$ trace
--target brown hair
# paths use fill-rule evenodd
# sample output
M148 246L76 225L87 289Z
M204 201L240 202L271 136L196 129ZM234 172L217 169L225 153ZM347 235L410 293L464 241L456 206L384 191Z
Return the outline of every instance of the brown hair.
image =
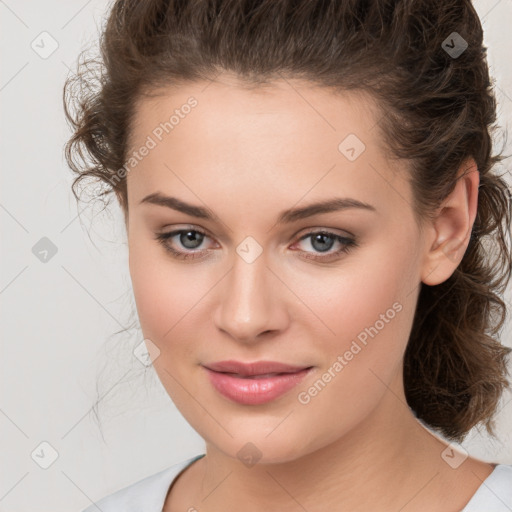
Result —
M511 350L500 343L498 335L506 318L506 306L502 296L512 271L512 255L507 244L511 219L511 196L505 180L490 170L505 157L491 156L496 104L490 81L480 20L470 0L324 0L116 0L101 36L101 59L85 58L76 76L67 79L64 89L65 114L74 132L64 148L69 167L77 174L72 186L75 197L78 183L88 176L107 186L96 196L103 198L114 191L127 215L126 179L119 179L118 171L125 165L130 127L136 102L146 94L194 80L210 80L224 70L235 74L254 87L282 77L298 78L339 91L360 90L372 94L383 113L377 124L392 156L408 160L416 215L430 216L454 188L457 171L469 156L475 159L480 176L478 210L468 247L461 262L449 279L434 287L422 283L411 333L404 359L404 385L408 404L421 421L453 440L461 440L472 427L482 422L493 436L493 418L502 392L507 386L507 355ZM448 50L463 47L468 46L457 56Z

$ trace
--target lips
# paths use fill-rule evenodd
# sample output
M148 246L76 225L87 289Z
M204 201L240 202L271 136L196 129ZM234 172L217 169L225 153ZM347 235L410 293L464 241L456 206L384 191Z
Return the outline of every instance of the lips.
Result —
M283 395L301 382L313 367L296 366L270 361L261 361L253 363L243 363L235 361L223 361L206 365L203 365L208 375L209 380L214 389L230 401L245 405L257 405L269 402Z

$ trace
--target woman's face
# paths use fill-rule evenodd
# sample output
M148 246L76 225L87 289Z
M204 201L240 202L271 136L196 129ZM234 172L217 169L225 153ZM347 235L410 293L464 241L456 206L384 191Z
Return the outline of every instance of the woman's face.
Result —
M402 164L386 160L376 124L379 113L368 97L353 92L337 96L323 89L295 81L280 81L264 89L248 89L224 75L221 82L196 83L167 91L163 96L139 102L130 141L131 151L137 151L128 174L128 231L130 272L143 336L160 351L153 364L165 389L191 426L212 446L230 456L252 455L264 462L287 462L326 446L359 427L383 407L386 389L402 399L402 360L410 332L428 243L414 221L411 190ZM218 381L228 381L226 395L213 385L206 367L226 359L243 362L272 361L309 369L294 377L245 378L215 374ZM306 209L311 204L339 200L337 210ZM143 200L156 194L176 200ZM184 231L158 241L156 236L180 230ZM235 391L242 386L255 388L255 393ZM296 382L290 389L280 387L285 380ZM176 204L191 205L179 211Z

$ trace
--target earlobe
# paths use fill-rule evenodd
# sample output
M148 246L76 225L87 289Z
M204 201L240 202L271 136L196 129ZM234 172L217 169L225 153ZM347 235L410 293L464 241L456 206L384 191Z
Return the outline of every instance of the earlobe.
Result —
M469 158L460 166L455 187L439 207L437 217L430 223L429 230L434 241L427 249L422 270L421 281L428 285L437 285L448 279L453 273L460 263L468 246L477 211L478 201L479 173L476 163L473 158Z

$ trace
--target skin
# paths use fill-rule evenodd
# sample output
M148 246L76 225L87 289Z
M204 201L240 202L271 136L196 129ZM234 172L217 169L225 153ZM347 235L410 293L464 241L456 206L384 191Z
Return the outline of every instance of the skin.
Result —
M164 511L297 511L301 510L460 511L494 467L469 457L455 470L440 457L447 444L422 427L406 404L402 379L403 356L411 329L421 282L433 286L447 280L462 259L476 214L479 175L471 158L459 170L460 179L434 220L418 225L413 215L412 196L405 163L387 160L376 124L380 111L371 98L357 91L339 95L298 80L279 80L266 87L248 88L235 77L225 73L212 82L197 82L160 92L160 96L139 101L130 138L131 148L140 148L155 128L192 95L199 103L127 174L127 225L130 271L142 332L160 352L152 363L165 389L187 421L205 439L207 455L181 473L167 495ZM276 400L262 405L241 405L224 398L210 384L202 364L227 359L254 361L265 359L314 368L302 383ZM297 393L308 390L350 347L353 340L397 303L402 307L307 405L299 402ZM335 197L350 197L373 205L375 211L354 208L316 215L287 225L275 224L281 211ZM306 258L324 255L313 237L299 239L322 228L345 237L354 236L358 245L324 263ZM177 229L198 229L208 234L195 250L181 244L179 234L167 242L179 251L203 252L203 257L185 260L175 259L154 236ZM219 220L200 219L161 205L140 202L155 191L214 211ZM337 148L349 133L355 134L367 148L351 162ZM263 251L251 264L238 255L235 249L250 235ZM248 443L256 446L261 457L256 464L248 468L236 454ZM334 239L327 253L332 255L341 245Z

